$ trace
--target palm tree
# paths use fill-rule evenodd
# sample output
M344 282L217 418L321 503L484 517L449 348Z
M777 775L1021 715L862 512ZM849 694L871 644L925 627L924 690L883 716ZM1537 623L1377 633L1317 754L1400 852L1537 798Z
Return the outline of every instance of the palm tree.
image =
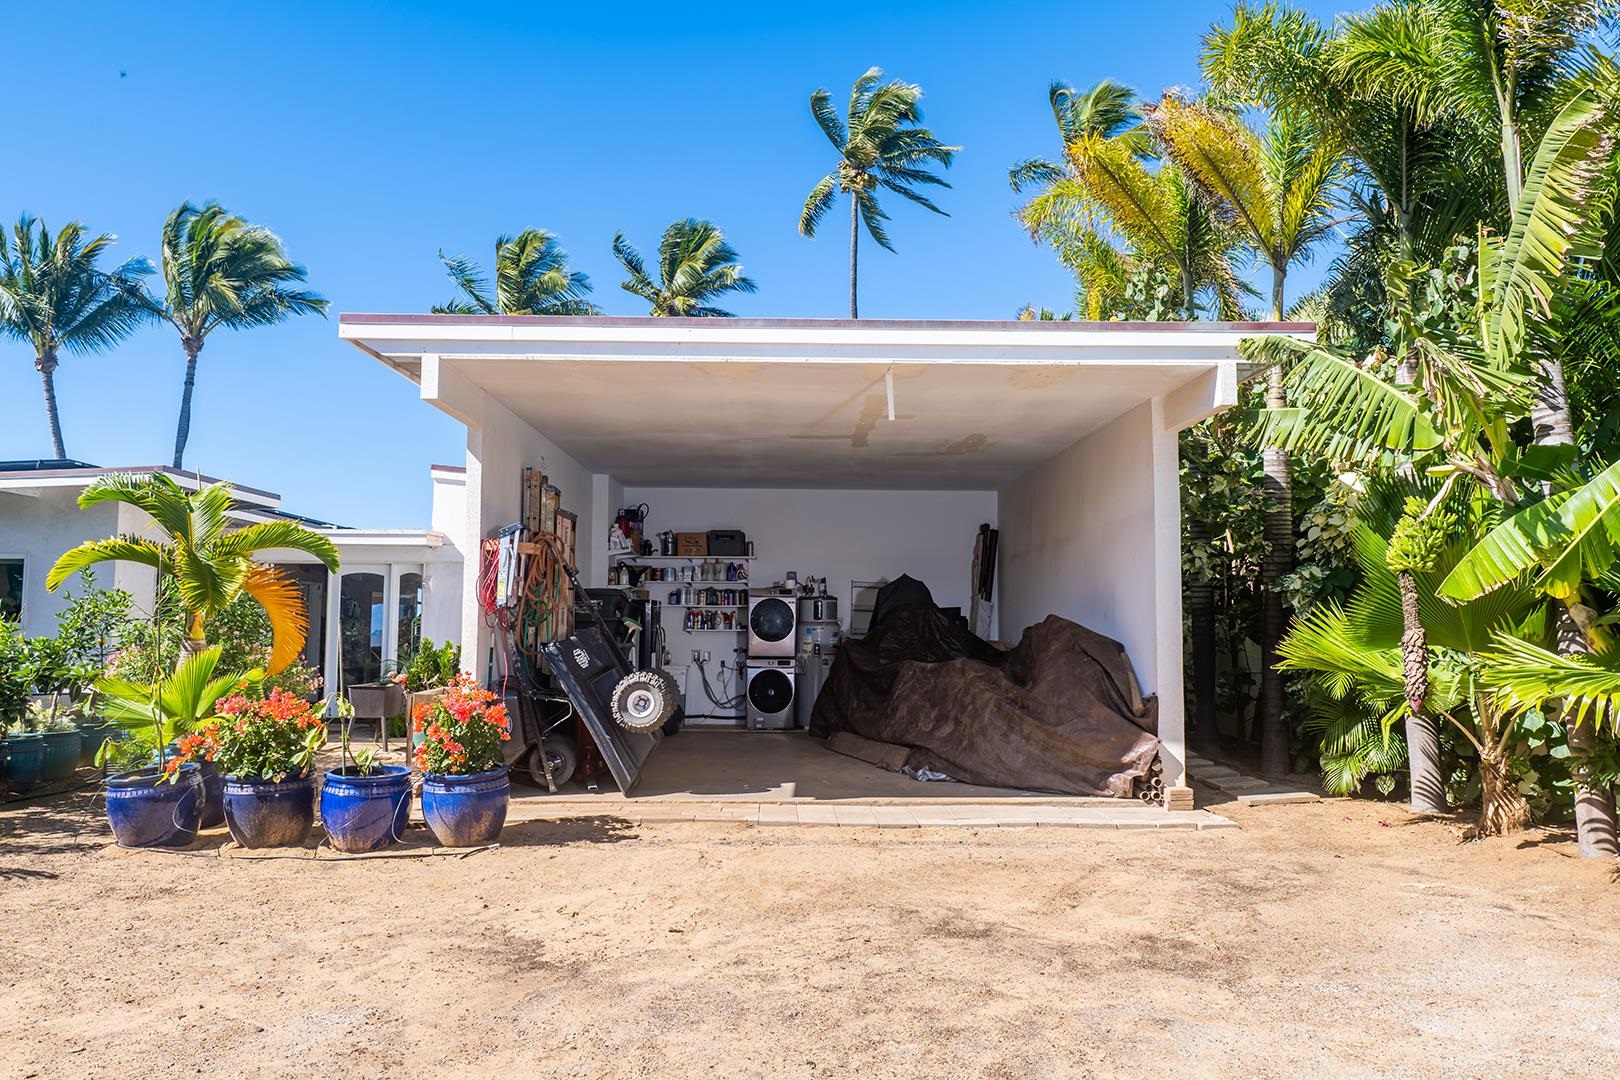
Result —
M721 230L710 222L689 218L673 222L664 232L660 244L657 283L650 278L640 255L618 232L611 243L614 254L629 275L620 288L650 302L652 316L731 317L731 313L711 305L709 301L728 292L753 293L758 286L744 274L736 251L727 243Z
M178 329L187 361L172 464L180 470L189 436L198 357L210 333L219 328L237 329L273 325L295 315L325 312L328 302L319 295L296 286L306 280L306 268L290 261L281 241L270 230L227 212L215 201L199 207L187 201L170 214L163 227L161 265L165 293L158 305L162 318Z
M1472 234L1482 221L1505 226L1500 185L1489 182L1490 142L1474 124L1453 116L1422 112L1387 82L1363 77L1365 55L1380 37L1401 36L1397 27L1413 20L1416 4L1387 5L1339 20L1331 32L1305 11L1270 3L1238 4L1227 27L1215 27L1205 38L1201 66L1217 102L1305 118L1346 150L1357 181L1346 192L1357 223L1327 279L1323 325L1352 330L1369 342L1378 340L1386 299L1381 292L1381 263L1391 258L1437 262L1458 234Z
M1149 156L1152 151L1151 138L1136 107L1136 93L1132 88L1111 79L1104 79L1084 91L1076 91L1071 84L1053 80L1048 89L1048 101L1064 152L1075 141L1091 136L1120 141L1138 155ZM1022 193L1027 187L1038 187L1037 200L1055 183L1070 175L1066 162L1055 162L1042 158L1029 158L1015 164L1009 171L1009 182L1014 192Z
M948 214L917 190L917 184L950 188L950 184L929 169L936 164L948 169L960 147L942 145L928 128L921 126L921 87L896 80L884 83L881 69L872 67L853 84L846 120L839 118L826 88L815 91L810 98L811 114L840 156L836 169L818 181L804 203L798 227L801 234L810 238L841 192L851 195L850 246L850 318L858 318L857 289L858 239L862 222L873 240L887 250L894 251L882 223L890 217L877 203L877 189L883 188L944 216Z
M108 271L96 265L116 239L108 233L87 238L83 224L73 221L53 236L46 225L25 214L15 223L10 246L0 231L0 333L28 342L34 350L36 368L41 378L54 457L66 459L54 380L61 352L88 353L101 352L120 342L151 315L141 288L141 279L153 269L144 258L129 259Z
M1362 357L1326 347L1277 344L1300 354L1289 367L1286 388L1296 407L1270 417L1267 439L1290 449L1319 449L1340 460L1366 461L1393 452L1436 474L1467 479L1501 504L1514 505L1547 492L1486 537L1453 570L1438 590L1446 598L1464 602L1511 583L1539 565L1545 571L1538 584L1556 602L1559 653L1567 657L1587 651L1591 631L1582 625L1584 580L1607 572L1615 551L1610 535L1620 535L1620 465L1612 465L1581 485L1567 482L1572 472L1586 467L1563 429L1545 423L1555 399L1569 417L1562 381L1562 356L1585 339L1613 337L1620 327L1568 336L1568 296L1587 293L1570 282L1588 254L1602 250L1603 191L1613 149L1610 108L1597 91L1584 87L1573 93L1540 138L1505 237L1482 233L1475 267L1481 292L1474 326L1434 329L1415 315L1412 283L1424 275L1421 267L1396 264L1389 273L1395 329L1392 348L1413 375L1396 386L1365 371ZM1612 801L1601 785L1584 783L1576 807L1583 854L1615 854ZM1568 726L1579 781L1590 730ZM1526 417L1536 420L1535 447L1520 449L1513 431ZM1582 305L1585 322L1620 308Z
M1329 602L1298 620L1278 647L1283 669L1308 672L1314 716L1306 723L1324 734L1324 770L1333 788L1345 794L1359 786L1367 767L1386 772L1399 767L1391 732L1395 723L1416 712L1445 723L1474 748L1480 773L1481 803L1477 831L1484 835L1515 831L1528 823L1529 806L1510 780L1508 748L1516 733L1510 712L1483 687L1490 666L1480 657L1496 636L1545 622L1547 600L1523 582L1457 606L1438 599L1435 590L1500 516L1500 507L1483 492L1421 478L1388 477L1373 484L1360 504L1352 531L1362 581L1344 608ZM1437 780L1412 771L1412 804L1416 812L1445 812L1445 798ZM1436 652L1424 647L1420 670L1421 694L1414 701L1409 636L1414 614ZM1434 507L1414 530L1412 504ZM1424 783L1434 783L1435 791L1420 791Z
M1184 170L1170 162L1153 169L1136 148L1136 141L1092 133L1080 135L1065 147L1066 170L1020 211L1020 218L1033 235L1049 238L1062 260L1076 275L1082 306L1088 318L1099 319L1116 315L1133 276L1156 272L1167 274L1179 287L1182 316L1188 320L1197 319L1199 294L1208 292L1212 306L1224 317L1237 317L1245 288L1232 267L1241 236L1214 217L1207 202L1199 199ZM1124 241L1125 251L1115 246L1114 239Z
M277 568L257 562L251 557L260 550L283 548L306 552L335 573L340 565L336 548L328 538L291 521L273 521L227 529L234 504L229 484L213 483L188 493L166 474L112 474L96 479L78 498L81 509L112 501L128 504L145 511L165 535L164 541L132 535L88 541L65 553L47 574L46 587L53 592L72 574L102 561L128 561L155 568L159 574L158 595L162 596L165 575L170 578L184 608L186 625L181 658L199 654L207 647L205 636L208 623L242 594L250 596L263 608L271 623L272 645L267 671L273 675L298 658L309 626L299 584Z
M571 316L600 314L599 309L584 298L593 290L586 274L568 269L568 257L552 233L539 229L528 228L513 236L500 236L496 242L494 293L490 293L490 283L476 263L464 256L446 256L442 250L437 254L462 296L432 308L433 313Z
M1337 144L1328 134L1286 114L1275 114L1262 138L1231 113L1167 96L1156 105L1143 107L1150 127L1168 155L1213 202L1222 209L1272 270L1271 317L1280 322L1285 314L1285 287L1288 269L1330 235L1334 200L1342 174L1342 157ZM1293 567L1292 470L1285 450L1269 445L1262 455L1268 502L1266 530L1270 553L1264 565L1263 653L1261 701L1262 768L1284 773L1290 766L1288 729L1284 718L1282 685L1275 663L1275 650L1287 622L1278 582ZM1268 376L1267 405L1275 410L1287 407L1281 368L1274 365Z

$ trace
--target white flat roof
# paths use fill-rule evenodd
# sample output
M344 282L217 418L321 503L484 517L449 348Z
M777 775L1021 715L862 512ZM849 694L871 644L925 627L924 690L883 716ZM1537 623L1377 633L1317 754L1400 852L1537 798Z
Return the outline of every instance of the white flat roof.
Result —
M1312 334L1314 326L1300 323L1127 323L464 316L343 314L339 336L421 385L422 398L462 420L476 423L477 390L491 396L588 468L634 485L761 486L986 489L998 487L1104 424L1153 398L1185 397L1173 420L1185 424L1235 401L1242 339L1267 333ZM892 378L895 419L887 419Z

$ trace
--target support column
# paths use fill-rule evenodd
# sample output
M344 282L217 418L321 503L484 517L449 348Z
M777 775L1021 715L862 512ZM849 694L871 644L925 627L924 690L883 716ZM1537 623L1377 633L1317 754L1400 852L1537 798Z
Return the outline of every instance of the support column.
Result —
M396 564L386 564L383 603L382 663L385 668L390 661L398 662L398 619L400 595L398 574L400 567Z
M1159 705L1159 733L1166 809L1193 809L1193 797L1186 770L1181 528L1178 431L1167 419L1164 398L1155 398L1151 401L1153 510L1154 616L1156 631L1156 689Z
M323 662L324 689L328 696L339 694L345 689L341 684L341 628L340 623L342 570L338 572L327 571L326 606L326 620L327 630Z

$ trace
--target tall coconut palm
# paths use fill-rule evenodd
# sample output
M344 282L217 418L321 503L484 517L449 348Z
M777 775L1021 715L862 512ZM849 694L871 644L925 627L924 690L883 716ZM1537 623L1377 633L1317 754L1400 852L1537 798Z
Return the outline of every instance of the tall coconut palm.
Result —
M140 281L153 270L145 258L132 258L107 271L97 265L116 239L111 233L87 237L83 224L73 221L53 236L46 225L25 214L15 223L10 245L0 230L0 334L29 342L42 383L53 454L58 459L66 458L54 378L63 351L84 354L104 351L124 339L151 315Z
M162 541L131 535L88 541L65 553L46 575L47 589L54 591L72 574L103 561L126 561L152 567L158 571L160 596L165 577L171 579L185 611L186 626L181 659L203 652L207 624L242 594L252 597L268 615L273 637L267 672L278 673L301 654L307 631L307 615L298 583L277 568L254 561L255 552L270 549L292 549L312 555L335 574L340 562L331 540L292 521L263 522L230 530L230 514L235 504L228 484L214 483L189 493L164 473L150 474L112 474L96 479L79 497L80 508L118 501L145 510L165 536Z
M593 290L586 274L568 269L568 257L553 234L541 229L526 228L515 236L500 236L496 242L494 288L475 262L464 256L446 256L442 250L437 254L462 295L432 309L433 313L573 316L599 314L599 309L584 298Z
M804 203L798 227L801 234L810 238L841 192L851 195L850 242L850 318L858 318L857 280L859 232L863 223L873 240L887 250L894 250L882 223L890 218L877 201L878 189L888 190L944 217L949 215L916 189L919 184L950 188L950 184L930 169L936 165L948 168L962 147L943 145L923 123L919 104L923 94L921 87L895 80L884 83L881 69L873 67L854 82L845 119L839 118L827 89L817 89L810 98L812 116L840 156L837 167L816 184Z
M318 294L297 286L306 280L306 268L289 260L281 240L267 228L251 223L211 201L199 207L187 201L171 213L163 226L161 261L164 295L157 301L162 318L178 330L187 361L172 463L175 469L181 468L190 430L198 358L210 333L220 328L235 329L273 325L290 317L310 313L325 314L328 302Z
M755 293L757 285L744 275L735 250L727 243L721 230L710 222L689 218L674 222L663 232L658 255L658 282L651 279L641 257L620 232L613 237L612 250L628 275L621 288L650 302L652 316L731 317L732 313L711 305L710 301L729 292Z
M1281 322L1286 310L1285 288L1288 270L1331 234L1333 209L1344 166L1339 146L1328 134L1286 114L1275 114L1262 137L1229 112L1167 96L1156 105L1143 107L1150 127L1168 155L1230 219L1272 271L1271 317ZM1274 653L1287 622L1278 582L1293 566L1292 472L1286 451L1271 445L1264 451L1263 466L1269 502L1265 526L1270 553L1264 565L1263 654L1261 706L1262 766L1272 772L1285 772L1290 766L1289 735L1283 712L1283 693ZM1287 406L1281 368L1274 366L1268 377L1267 406L1278 410Z

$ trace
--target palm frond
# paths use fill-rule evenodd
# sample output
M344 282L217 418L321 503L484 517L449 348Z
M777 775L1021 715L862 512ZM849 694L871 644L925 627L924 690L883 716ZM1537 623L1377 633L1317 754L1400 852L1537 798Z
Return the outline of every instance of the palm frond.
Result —
M298 551L314 557L331 572L336 573L340 567L338 550L330 538L293 521L272 521L252 524L235 529L218 538L212 545L212 554L217 557L248 558L260 551L281 549Z
M47 573L46 586L48 591L55 591L70 575L102 562L123 561L159 568L168 561L165 549L153 541L133 535L87 541L63 554Z
M1483 679L1505 711L1514 715L1558 701L1565 721L1573 727L1588 722L1620 734L1620 654L1610 653L1596 656L1559 654L1507 634L1497 636L1494 647L1482 656Z
M1581 487L1536 502L1495 527L1454 567L1439 589L1441 595L1454 600L1469 600L1503 586L1538 566L1543 569L1536 586L1559 599L1574 597L1583 580L1598 579L1614 565L1620 552L1620 462L1615 462Z
M308 618L299 584L278 568L254 563L241 583L241 591L252 597L266 613L272 629L272 647L266 671L272 675L284 669L300 656L307 636Z

